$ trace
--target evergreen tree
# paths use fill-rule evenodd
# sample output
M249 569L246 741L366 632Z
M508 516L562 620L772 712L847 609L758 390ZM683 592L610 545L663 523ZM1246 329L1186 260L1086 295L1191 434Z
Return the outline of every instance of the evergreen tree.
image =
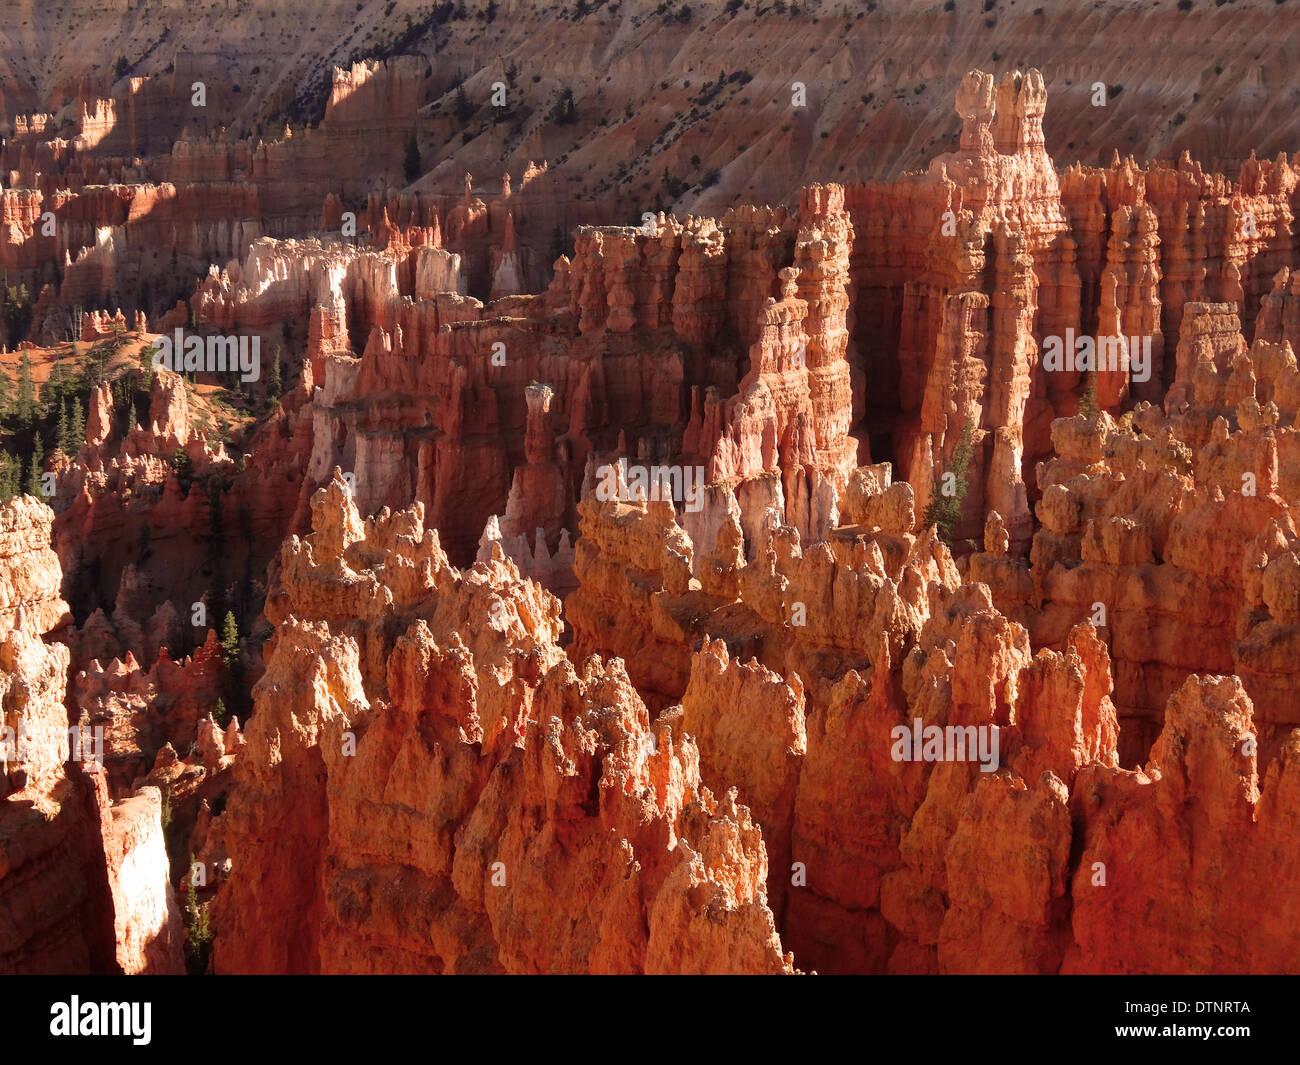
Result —
M64 406L63 394L64 388L64 372L57 360L52 367L43 394L43 405L42 416L47 417L57 412L61 414Z
M462 84L457 86L455 98L455 109L457 117L461 124L466 124L473 115L475 109L469 101L466 95Z
M1096 418L1099 413L1096 390L1096 372L1092 370L1089 374L1085 388L1080 398L1078 413L1090 421Z
M139 389L148 395L152 387L154 373L153 364L154 357L158 353L158 349L152 344L143 348L140 355L141 366L138 373L138 383Z
M965 426L954 450L948 472L954 475L954 490L950 496L942 491L943 478L926 509L923 521L926 526L935 525L941 538L950 545L961 516L961 504L969 488L966 473L973 454L973 423L968 421Z
M230 714L223 699L218 698L213 711L213 716L216 723L224 728L228 723Z
M229 707L242 717L246 715L247 694L244 690L244 676L243 665L240 654L237 624L233 612L227 611L224 617L221 633L221 643L224 668L222 708Z
M6 452L0 451L0 502L6 502L16 494L18 486L18 463Z
M268 395L273 400L278 400L282 392L282 374L281 351L278 346L274 352L273 360L271 366L268 388Z
M95 360L90 351L86 351L79 357L77 365L77 391L82 392L88 391L96 386L95 375Z
M30 357L25 350L20 359L19 387L15 414L20 432L30 428L34 419L36 411L36 397L34 384L32 378Z
M232 612L227 611L223 621L221 636L221 643L223 654L223 660L228 668L238 659L239 651L239 640L237 622Z
M184 449L178 449L173 455L170 463L176 475L182 491L187 494L194 477L192 460Z
M68 409L66 405L60 407L55 433L56 447L66 454L71 454L69 435L69 414Z
M43 472L44 450L40 434L38 431L34 436L30 471L24 490L39 499L44 498L41 489L41 476Z
M71 411L69 419L68 436L70 448L68 455L76 455L85 441L86 424L81 402L77 396L72 399Z
M572 88L565 88L560 98L553 107L549 115L550 120L559 125L573 124L576 120L576 108Z
M187 885L185 909L185 943L186 967L189 975L204 975L207 971L213 935L209 920L208 905L199 903L197 889L192 882ZM190 869L194 863L193 855L191 855Z
M9 288L4 293L3 315L11 343L23 338L31 321L33 310L31 298L25 284Z

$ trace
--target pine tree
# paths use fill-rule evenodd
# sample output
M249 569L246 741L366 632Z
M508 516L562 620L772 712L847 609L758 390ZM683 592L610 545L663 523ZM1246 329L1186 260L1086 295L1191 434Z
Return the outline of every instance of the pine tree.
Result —
M187 494L194 477L192 460L184 449L178 449L171 458L170 463L177 477L180 486L183 493Z
M1086 386L1080 398L1078 413L1091 421L1099 415L1099 408L1097 403L1096 372L1094 371L1089 373Z
M213 711L213 717L215 722L220 726L225 727L229 719L229 712L223 699L218 698Z
M226 611L222 625L221 642L224 671L222 699L222 708L229 707L241 716L246 716L248 699L244 686L244 674L243 665L240 655L238 631L236 622L233 612Z
M457 86L455 98L455 109L457 117L462 124L466 124L474 113L474 109L468 100L464 90L463 83Z
M63 389L62 370L57 360L52 367L43 392L43 408L41 412L42 417L46 417L57 412L61 413L64 404L62 395ZM56 437L56 447L58 442Z
M274 352L268 387L268 394L272 400L278 400L282 392L282 375L281 352L278 346Z
M159 349L152 344L143 348L140 354L141 367L138 373L138 389L148 395L152 387L154 371L153 366L153 360Z
M185 909L185 951L187 972L191 975L204 975L207 971L213 935L209 920L208 905L198 903L198 890L192 881L187 885ZM194 864L194 856L191 854L190 869Z
M70 449L67 454L72 455L77 454L84 443L86 430L85 419L81 403L79 398L73 397L68 429Z
M239 640L237 622L232 612L227 611L223 621L221 639L223 661L228 669L238 662L239 654Z
M3 317L8 330L8 335L11 343L21 339L25 334L31 320L33 310L30 295L24 283L16 287L8 287L4 294Z
M36 394L31 372L31 364L29 355L24 351L20 360L19 387L15 414L20 432L31 427L36 411Z
M16 468L18 464L7 452L0 451L0 502L6 502L14 496L17 490L18 477Z
M44 454L43 445L39 431L34 436L30 471L24 490L39 499L43 498L41 478L43 472Z
M954 476L954 489L951 495L944 494L941 489L932 497L927 507L923 520L924 526L935 525L941 538L950 545L961 517L961 505L969 487L966 475L973 453L972 441L974 425L968 420L954 449L948 472Z
M71 454L69 435L69 414L68 409L64 404L59 410L55 436L57 448L67 454Z

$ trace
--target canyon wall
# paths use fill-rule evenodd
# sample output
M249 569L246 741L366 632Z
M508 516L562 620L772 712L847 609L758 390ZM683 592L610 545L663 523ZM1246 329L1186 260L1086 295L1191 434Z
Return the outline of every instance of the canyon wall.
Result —
M37 744L3 773L0 969L175 972L181 943L175 895L191 855L213 870L214 973L869 972L1244 972L1295 968L1288 836L1297 789L1293 699L1300 555L1289 505L1300 490L1300 285L1295 276L1295 166L1287 157L1235 159L1229 176L1192 159L1056 167L1044 74L969 72L956 87L951 150L918 172L788 186L786 169L753 179L786 203L713 212L631 211L616 175L592 171L604 200L554 192L588 154L553 156L551 134L534 127L477 184L456 152L404 173L457 104L443 72L406 55L333 67L318 121L271 138L213 124L213 113L180 119L170 101L207 60L77 91L73 127L44 114L14 121L0 258L38 294L24 350L49 397L55 365L88 358L86 439L25 472L54 474L51 508L22 496L0 506L0 706ZM152 367L149 344L172 329L258 338L265 374L254 382ZM1054 366L1048 351L1134 337L1148 365ZM695 85L696 108L786 85L745 73ZM74 756L67 724L104 731L103 765ZM921 751L926 729L966 744L961 758ZM252 712L226 722L217 701L239 696ZM480 67L464 90L478 94L497 72Z
M64 700L70 656L67 647L43 638L69 621L67 606L59 597L60 572L57 557L49 546L53 512L28 495L0 505L0 565L4 595L2 661L3 765L0 788L0 971L11 973L166 973L179 971L181 940L179 915L171 889L161 823L161 796L150 787L116 804L111 801L104 769L93 760L92 730L70 731Z

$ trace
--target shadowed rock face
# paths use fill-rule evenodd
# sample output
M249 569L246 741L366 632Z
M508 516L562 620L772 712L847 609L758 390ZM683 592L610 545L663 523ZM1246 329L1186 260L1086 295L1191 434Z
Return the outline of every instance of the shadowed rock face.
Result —
M922 87L830 77L864 39L896 42L926 23L886 2L846 22L809 4L789 18L599 10L565 24L604 59L588 71L522 10L474 24L511 66L468 72L461 101L444 71L470 48L460 18L420 24L411 40L439 43L438 70L416 55L350 63L320 80L286 60L298 94L287 104L245 54L199 110L183 89L210 76L206 48L107 82L65 58L30 85L0 81L7 121L0 263L35 296L24 352L44 388L84 354L85 436L48 456L54 494L0 503L0 710L34 742L0 777L0 971L171 972L182 965L177 890L212 917L216 973L1251 972L1295 969L1300 946L1295 860L1300 546L1290 506L1300 495L1300 294L1293 232L1297 172L1271 128L1225 129L1207 109L1149 132L1188 34L1098 105L1049 75L1069 18L999 12L992 20L1041 68L997 75L913 66ZM151 367L149 343L176 330L258 339L264 362L252 383ZM1231 13L1108 14L1105 33L1150 36L1185 17L1212 34ZM1269 77L1283 77L1267 18L1245 3L1231 25ZM795 51L810 103L791 119L776 41ZM476 118L498 77L531 125ZM73 758L67 724L104 729L103 768ZM1145 364L1078 364L1076 339L1099 357L1121 336ZM238 33L294 34L256 3L238 12ZM677 203L647 194L629 161L647 154ZM713 82L688 60L703 31L724 74ZM641 52L603 48L616 28Z
M88 759L94 744L79 731L74 748L64 699L70 655L63 644L45 642L43 635L68 621L67 604L59 598L60 568L49 542L53 511L28 495L0 504L0 572L9 612L0 649L0 711L3 717L0 787L0 973L170 973L180 971L181 931L163 841L160 793L149 787L115 805L110 798L104 769Z

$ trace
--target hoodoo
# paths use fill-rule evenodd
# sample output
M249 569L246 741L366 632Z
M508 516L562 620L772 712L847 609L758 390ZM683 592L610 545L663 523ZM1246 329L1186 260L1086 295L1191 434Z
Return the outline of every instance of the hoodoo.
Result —
M0 174L0 974L1250 974L1300 971L1300 532L1300 248L1295 65L1273 3L1052 6L874 3L520 4L231 4L202 31L164 4L23 5L22 36L0 42ZM109 1024L80 990L59 1035ZM147 1016L111 1015L147 1039ZM1201 1012L1235 1012L1217 992Z

